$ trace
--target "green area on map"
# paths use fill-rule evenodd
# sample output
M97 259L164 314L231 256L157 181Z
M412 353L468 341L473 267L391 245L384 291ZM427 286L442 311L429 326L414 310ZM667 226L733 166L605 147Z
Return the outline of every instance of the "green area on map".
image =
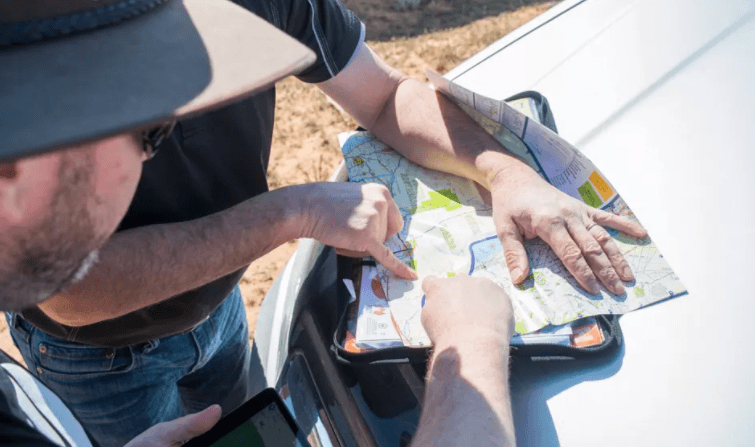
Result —
M585 203L593 207L598 207L602 205L602 200L598 195L594 188L589 181L578 188L578 191L583 199Z
M456 244L450 232L446 229L442 227L439 227L440 231L442 234L448 246L449 250L453 251L454 250L456 249Z
M460 201L456 193L450 190L439 190L437 191L429 191L430 199L423 201L413 213L419 213L440 208L444 208L449 212L461 207Z

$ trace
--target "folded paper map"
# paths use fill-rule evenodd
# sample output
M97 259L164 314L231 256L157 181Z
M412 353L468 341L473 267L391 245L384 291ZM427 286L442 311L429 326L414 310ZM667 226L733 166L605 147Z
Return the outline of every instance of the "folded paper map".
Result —
M475 184L470 180L423 168L411 162L366 132L350 132L339 136L350 181L379 183L388 187L404 218L404 228L385 243L397 256L417 271L420 280L410 281L396 277L379 264L377 270L399 335L405 346L426 346L430 344L420 318L425 299L420 285L425 276L449 277L461 273L490 278L504 288L512 299L515 316L515 332L521 336L548 326L559 326L584 317L603 314L621 314L685 293L685 288L650 238L638 239L607 228L632 269L636 280L626 285L626 295L616 296L604 289L594 296L581 288L549 246L539 239L525 242L532 272L522 285L513 285L503 256L501 243L497 238L490 207L482 198ZM427 72L435 87L453 100L509 151L521 157L547 181L565 193L589 205L633 219L637 219L616 190L590 160L540 123L533 100L526 98L508 103L483 97L452 83L435 73Z

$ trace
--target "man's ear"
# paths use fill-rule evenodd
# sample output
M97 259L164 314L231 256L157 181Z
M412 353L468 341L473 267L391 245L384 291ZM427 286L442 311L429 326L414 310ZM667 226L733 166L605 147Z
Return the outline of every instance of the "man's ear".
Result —
M0 223L16 223L22 216L22 210L17 199L17 180L19 176L19 169L18 162L2 162L0 165Z
M8 162L4 163L0 163L0 180L15 180L18 175L18 168L17 163L13 162Z

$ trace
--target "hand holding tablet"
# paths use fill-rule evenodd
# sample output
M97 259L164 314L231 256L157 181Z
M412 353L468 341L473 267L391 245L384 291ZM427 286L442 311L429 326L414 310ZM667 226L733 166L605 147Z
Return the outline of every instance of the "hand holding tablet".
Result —
M184 447L295 447L300 446L309 447L308 443L300 431L293 418L273 388L267 388L257 395L223 418L210 430L186 443Z

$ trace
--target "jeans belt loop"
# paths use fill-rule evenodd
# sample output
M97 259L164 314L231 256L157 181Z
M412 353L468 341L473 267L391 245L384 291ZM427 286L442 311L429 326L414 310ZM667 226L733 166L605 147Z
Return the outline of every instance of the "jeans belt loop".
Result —
M31 337L31 333L26 329L25 325L20 322L22 318L19 313L12 311L10 321L10 327L16 331L23 336L26 342L28 343Z
M18 313L16 312L8 312L8 313L10 316L10 327L14 329L17 329L18 323L17 325L18 319Z

